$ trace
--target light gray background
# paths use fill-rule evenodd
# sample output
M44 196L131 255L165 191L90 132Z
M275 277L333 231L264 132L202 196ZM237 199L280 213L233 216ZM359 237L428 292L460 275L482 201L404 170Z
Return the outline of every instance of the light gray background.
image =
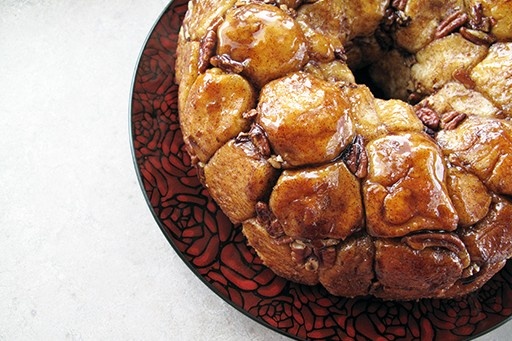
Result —
M153 24L167 4L165 0L33 0L0 0L0 340L289 340L254 322L224 302L206 287L182 262L164 238L145 203L135 174L130 151L128 119L130 90L133 73L142 45ZM512 323L508 323L480 340L501 340L512 334Z

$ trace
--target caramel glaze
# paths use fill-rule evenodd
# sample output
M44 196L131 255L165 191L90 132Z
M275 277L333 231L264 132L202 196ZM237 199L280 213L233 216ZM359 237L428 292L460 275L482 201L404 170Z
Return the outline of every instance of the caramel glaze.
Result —
M510 80L512 61L511 1L381 1L277 0L268 2L244 0L192 0L180 34L177 63L177 79L180 84L180 117L185 143L213 198L232 221L242 223L243 232L265 264L280 276L309 285L322 284L331 294L343 296L373 295L386 299L410 300L428 297L457 297L478 289L512 257L512 141ZM369 87L357 84L350 68L372 65L369 72L387 95L398 99L376 99ZM439 66L446 64L448 72Z

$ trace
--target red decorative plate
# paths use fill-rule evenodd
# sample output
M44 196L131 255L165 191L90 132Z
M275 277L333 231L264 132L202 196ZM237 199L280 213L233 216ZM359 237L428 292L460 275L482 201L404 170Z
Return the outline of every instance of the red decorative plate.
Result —
M174 81L175 53L179 28L187 7L187 0L175 0L165 10L151 32L141 54L134 78L131 103L131 136L135 166L143 192L158 224L170 243L188 266L216 293L239 310L262 324L288 336L298 339L363 340L407 340L411 339L432 340L461 340L478 336L507 321L512 314L512 262L508 262L506 267L479 291L464 298L453 300L421 300L417 302L388 302L372 298L351 299L332 296L320 287L310 287L291 283L275 275L263 265L252 249L248 247L239 227L232 225L219 209L199 182L184 149L177 110L177 87Z

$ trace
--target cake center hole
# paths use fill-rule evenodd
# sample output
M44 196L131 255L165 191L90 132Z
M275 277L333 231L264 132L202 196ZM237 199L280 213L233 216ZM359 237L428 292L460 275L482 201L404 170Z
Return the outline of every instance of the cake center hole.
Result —
M371 91L376 98L387 100L391 98L385 95L384 91L375 83L370 75L369 69L371 69L369 67L365 67L357 70L353 70L353 73L357 84L363 84L367 86Z

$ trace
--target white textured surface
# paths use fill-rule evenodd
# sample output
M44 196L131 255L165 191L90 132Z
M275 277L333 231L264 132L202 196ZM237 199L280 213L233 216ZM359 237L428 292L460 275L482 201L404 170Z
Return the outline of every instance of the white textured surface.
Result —
M252 321L221 300L193 275L167 243L150 214L137 181L131 157L128 133L128 106L133 71L146 36L168 1L161 0L90 0L86 1L56 0L0 0L0 340L289 340ZM480 339L484 340L505 339L512 331L511 322Z

